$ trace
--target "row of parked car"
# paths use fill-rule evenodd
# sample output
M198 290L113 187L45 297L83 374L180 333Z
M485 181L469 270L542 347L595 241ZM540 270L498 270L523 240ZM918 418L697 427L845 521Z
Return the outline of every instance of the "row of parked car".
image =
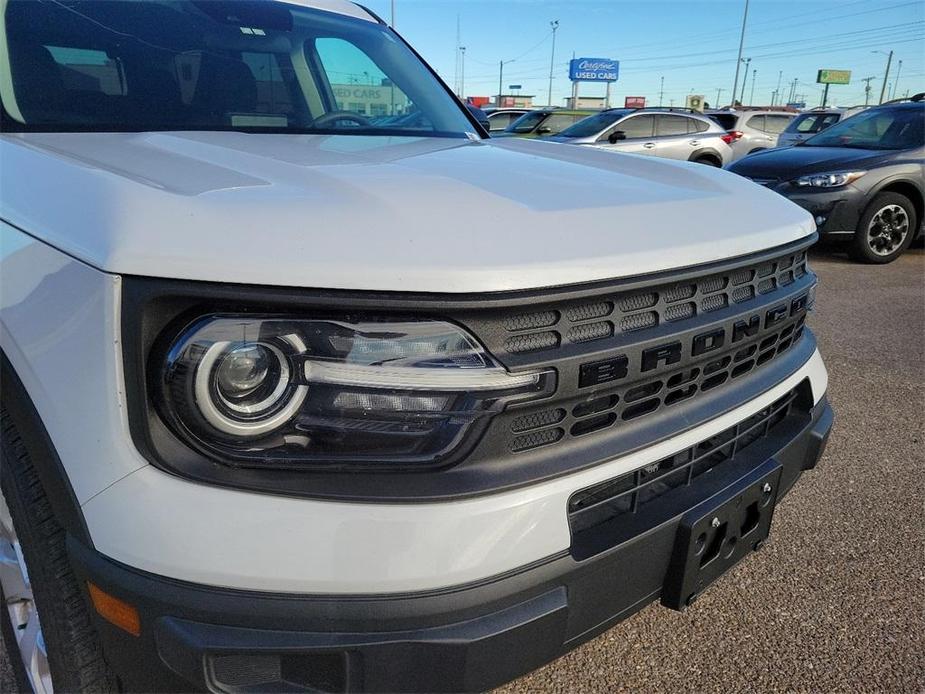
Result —
M811 212L822 237L849 242L852 255L862 262L886 263L896 259L922 231L923 211L923 130L925 103L922 94L876 107L820 108L800 113L770 109L728 109L700 112L675 108L611 109L596 111L556 109L498 109L487 114L493 137L524 137L699 163L727 168L779 193Z

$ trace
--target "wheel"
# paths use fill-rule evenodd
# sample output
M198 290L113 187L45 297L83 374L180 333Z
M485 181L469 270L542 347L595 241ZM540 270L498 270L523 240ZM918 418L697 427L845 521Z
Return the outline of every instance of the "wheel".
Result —
M715 167L721 167L721 163L713 157L707 156L702 156L693 160L694 164L695 163L703 164Z
M860 218L852 241L851 254L854 259L861 262L875 264L885 264L893 261L902 254L911 243L917 223L914 206L909 199L899 193L879 193L867 206Z
M38 693L63 692L118 692L117 680L103 659L101 646L77 580L67 559L64 530L57 522L25 448L6 410L0 409L0 544L0 584L7 610L0 617L3 621L3 639L8 658L21 687Z

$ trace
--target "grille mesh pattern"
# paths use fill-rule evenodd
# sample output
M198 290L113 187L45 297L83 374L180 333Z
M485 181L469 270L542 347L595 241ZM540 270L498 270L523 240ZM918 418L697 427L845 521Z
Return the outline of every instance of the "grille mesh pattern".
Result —
M514 355L556 349L563 345L605 340L617 334L649 330L667 322L682 323L702 312L718 311L733 304L740 305L781 289L807 274L805 251L796 251L752 266L725 272L706 275L680 284L675 282L645 290L607 296L585 301L573 301L544 310L507 316L502 323L504 330L511 335L503 343L503 348Z
M517 435L525 431L544 435L528 438L516 435L511 444L511 450L518 451L556 443L566 437L578 437L607 429L623 421L634 420L675 405L737 379L763 366L791 348L803 336L805 315L769 333L761 334L761 339L745 346L737 345L711 356L704 361L641 383L628 384L611 392L596 394L593 398L561 403L558 407L520 416L511 423L511 432Z

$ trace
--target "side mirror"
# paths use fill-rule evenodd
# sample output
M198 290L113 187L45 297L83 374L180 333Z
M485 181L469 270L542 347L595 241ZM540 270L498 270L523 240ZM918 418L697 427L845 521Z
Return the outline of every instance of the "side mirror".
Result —
M546 126L541 126L535 131L537 135L545 135L549 134L553 131L550 127Z
M612 145L619 141L626 139L626 135L624 131L616 130L608 135L608 140Z

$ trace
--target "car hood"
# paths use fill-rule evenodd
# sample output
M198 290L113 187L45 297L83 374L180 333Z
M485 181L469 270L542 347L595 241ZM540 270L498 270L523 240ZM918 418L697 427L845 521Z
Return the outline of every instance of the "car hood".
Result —
M114 273L182 279L302 287L438 292L502 291L569 284L649 273L751 253L812 234L810 215L783 198L724 171L702 166L518 139L482 140L200 132L196 133L13 133L0 137L2 212L5 221L100 269Z
M774 180L788 180L802 175L843 170L864 169L895 156L896 151L874 150L840 147L817 147L801 145L797 146L766 150L749 155L728 166L728 170L747 177Z

